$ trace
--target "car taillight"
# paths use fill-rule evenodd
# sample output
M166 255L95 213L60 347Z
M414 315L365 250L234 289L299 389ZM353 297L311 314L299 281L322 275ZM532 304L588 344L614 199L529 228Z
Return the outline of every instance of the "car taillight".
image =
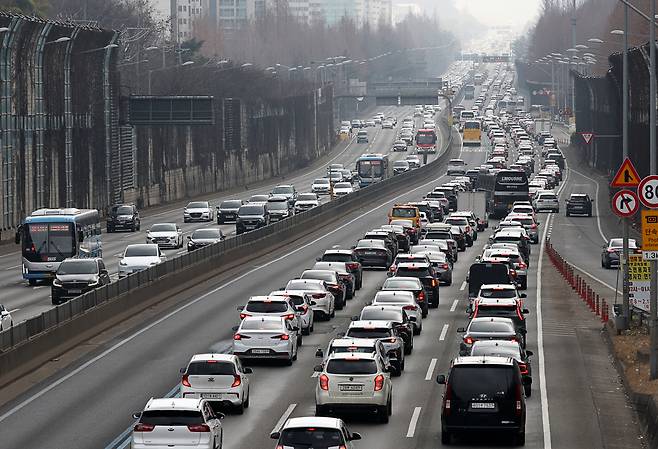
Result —
M282 317L286 320L291 320L295 318L295 314L287 314Z
M187 387L191 387L191 385L189 381L189 376L186 374L182 376L182 380L181 381L182 385Z
M384 376L380 374L381 375L376 376L374 380L374 391L380 391L383 389L384 381Z
M327 375L323 374L319 376L319 384L321 389L325 391L328 391L329 387L329 379Z
M446 416L450 415L451 407L451 391L450 384L446 384L446 388L443 399L443 411Z
M240 319L242 320L246 318L246 317L250 317L252 315L245 313L240 313Z
M535 229L537 228L537 224L533 223L530 227L531 229Z
M133 430L136 432L150 432L154 430L155 426L155 425L139 423L134 426Z
M332 284L327 284L329 288L338 289L340 289L340 285L331 283Z
M416 306L412 305L407 305L402 308L405 310L416 310Z
M616 250L612 248L608 248L607 251L609 253L615 253L616 251Z
M516 387L516 395L515 408L515 412L517 416L521 416L522 412L522 388L521 384L517 384Z
M358 268L358 264L356 263L347 263L346 266L347 269L350 270L357 270Z
M466 226L466 228L465 228L467 233L471 231L471 230L470 226Z
M526 269L527 268L527 264L523 262L522 262L518 264L518 268L522 269Z
M274 336L273 336L270 338L275 339L279 339L284 341L288 341L290 337L289 336L288 334L282 334Z
M442 268L445 269L449 269L449 264L445 263L443 265L442 263Z
M384 342L391 343L396 343L397 340L396 337L392 337L390 338L384 339Z
M297 309L303 314L305 314L308 310L308 305L305 304L301 306Z
M325 294L321 293L315 293L317 294L312 294L312 297L315 299L320 299L325 297Z
M424 291L421 291L418 296L418 300L419 302L423 302L425 299L425 295Z
M437 281L436 279L432 279L431 282L432 287L436 287L437 285Z
M189 425L187 426L189 431L192 432L210 432L210 428L208 425L204 424L195 424L193 425Z
M389 269L389 271L394 272L395 272L396 268L397 268L396 265L391 265Z
M233 388L237 387L241 385L241 377L238 375L234 375L234 380L231 386Z
M474 339L472 337L468 336L464 338L464 341L465 343L470 345L474 343Z
M248 339L252 337L242 335L240 334L235 334L233 338L235 340L237 340Z
M510 275L514 277L518 276L517 275L517 274L516 270L512 270L514 269L510 270Z
M519 363L519 365L520 371L522 375L527 375L529 371L528 370L527 365L524 363Z

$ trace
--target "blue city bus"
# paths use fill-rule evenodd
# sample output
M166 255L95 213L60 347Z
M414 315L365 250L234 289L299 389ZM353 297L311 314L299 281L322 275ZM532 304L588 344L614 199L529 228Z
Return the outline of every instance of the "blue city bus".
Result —
M356 169L360 187L364 187L391 177L392 173L388 158L388 155L380 154L364 154L356 161Z
M63 260L70 257L102 257L101 227L99 211L91 209L87 209L65 208L67 209L40 209L33 212L18 228L15 239L16 244L21 244L22 260L22 275L31 285L35 285L39 280L51 280Z

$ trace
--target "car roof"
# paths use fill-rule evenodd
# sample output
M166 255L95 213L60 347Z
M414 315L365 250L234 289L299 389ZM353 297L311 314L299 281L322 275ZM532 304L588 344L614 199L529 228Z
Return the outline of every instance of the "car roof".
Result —
M353 253L353 250L349 249L328 249L330 250L325 250L324 254L347 254L349 255Z
M299 428L312 427L325 428L342 429L342 420L338 418L322 417L310 416L312 417L297 417L288 419L281 430L291 428Z
M504 323L508 324L513 327L514 326L513 322L510 318L500 317L476 317L471 319L469 326L475 322L497 322Z
M337 359L343 360L350 359L363 359L376 360L377 355L373 353L363 352L334 352L328 356L328 360Z
M402 262L398 264L398 268L408 268L412 269L416 268L420 269L423 268L427 268L431 265L430 264L426 262Z
M194 354L190 360L190 363L195 362L202 361L215 360L220 361L235 362L238 357L232 354L216 353L205 353L201 354Z
M285 297L279 296L262 295L258 295L256 296L251 296L248 300L248 302L257 302L255 301L264 302L286 302Z
M508 290L516 290L515 286L511 284L484 284L479 288L484 289L489 289Z
M482 298L477 300L478 305L489 306L517 306L518 304L515 298Z
M333 348L338 346L343 347L355 346L368 347L375 347L377 340L360 338L355 338L346 337L342 338L336 338L331 341L330 344Z
M387 328L391 328L393 324L389 321L383 320L358 320L350 322L349 328L380 328L382 327Z
M155 410L180 410L199 411L204 400L200 398L151 398L145 407L144 411Z
M247 321L262 321L283 322L284 318L279 316L267 315L261 315L259 316L248 316L243 319L242 322L243 323Z
M461 356L454 359L452 363L453 366L476 365L503 365L510 366L514 363L513 359L508 357L490 356Z

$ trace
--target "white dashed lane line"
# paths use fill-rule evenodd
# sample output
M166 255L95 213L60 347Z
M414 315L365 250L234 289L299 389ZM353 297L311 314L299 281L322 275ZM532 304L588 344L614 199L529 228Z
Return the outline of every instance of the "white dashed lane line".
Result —
M449 324L445 324L442 329L441 333L439 337L439 341L444 341L446 337L448 329L449 329Z

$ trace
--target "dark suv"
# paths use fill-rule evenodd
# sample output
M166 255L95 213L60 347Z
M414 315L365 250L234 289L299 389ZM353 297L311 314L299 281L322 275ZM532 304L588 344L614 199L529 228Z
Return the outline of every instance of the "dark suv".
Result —
M53 280L51 291L52 304L57 305L99 287L110 283L111 279L102 259L100 258L68 258L61 262Z
M441 375L437 376L437 383L445 385L442 404L441 423L442 427L441 440L444 445L451 444L453 436L460 433L467 434L480 431L487 432L504 432L513 435L515 444L521 446L525 444L526 405L523 385L529 381L522 378L518 363L514 358L491 356L467 356L454 359L448 377Z
M569 199L566 202L566 216L568 217L571 215L586 215L591 218L592 214L592 201L588 194L571 194Z
M221 202L217 209L216 215L217 219L217 224L223 224L229 222L235 221L237 218L237 213L239 209L245 202L242 200L226 200Z
M397 267L395 274L395 277L413 277L420 280L428 297L427 299L429 307L436 308L439 306L439 284L438 277L431 265L428 263L400 263Z
M128 204L120 204L111 206L108 213L106 227L107 232L111 233L118 229L129 230L133 232L140 230L141 224L139 213L136 206Z
M250 231L269 225L270 221L269 211L265 204L247 204L240 207L237 213L236 228L236 234L240 234L245 232Z

